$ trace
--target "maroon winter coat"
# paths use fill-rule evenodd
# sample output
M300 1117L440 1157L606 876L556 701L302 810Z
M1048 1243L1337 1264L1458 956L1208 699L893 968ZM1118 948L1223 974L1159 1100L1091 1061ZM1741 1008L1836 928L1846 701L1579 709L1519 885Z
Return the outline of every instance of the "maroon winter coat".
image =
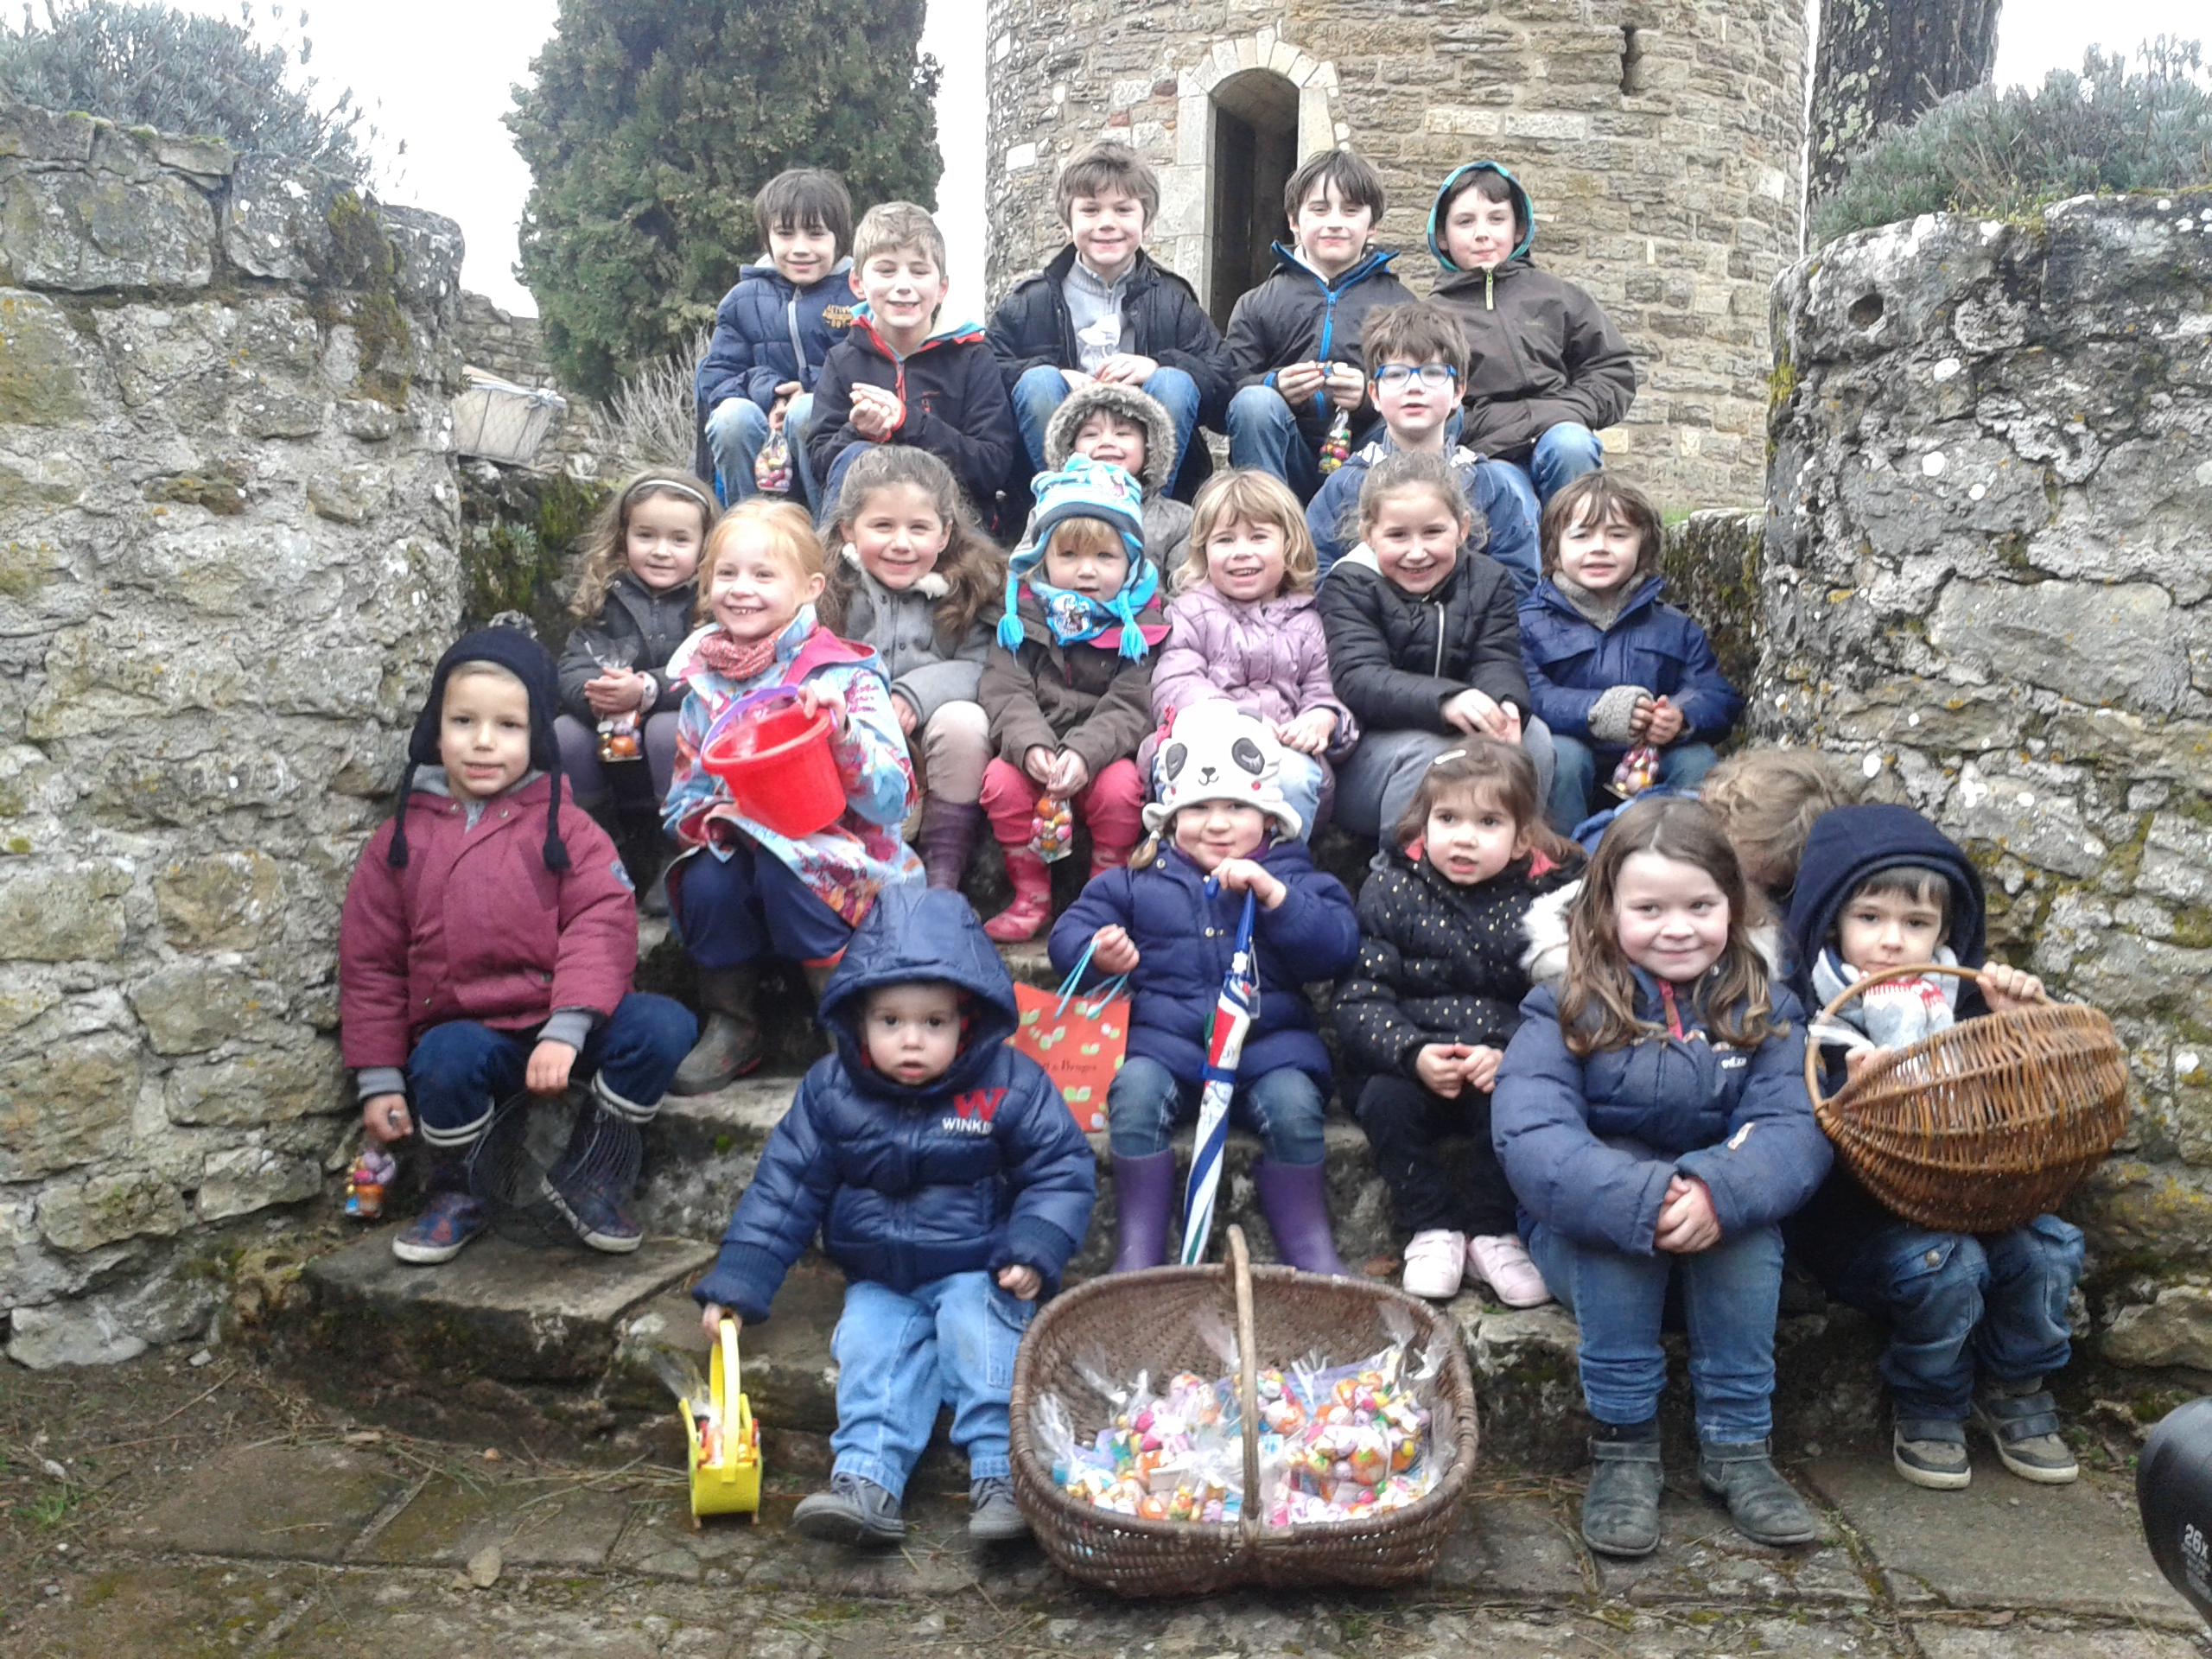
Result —
M353 872L342 911L340 947L341 1043L345 1065L404 1067L420 1035L435 1025L462 1019L503 1029L531 1029L560 1008L588 1008L607 1017L631 988L637 956L636 903L608 836L564 796L558 824L572 867L558 873L543 866L549 778L540 777L488 803L477 826L465 834L463 805L447 796L415 790L406 802L409 863L394 869L385 858L395 825L388 821L372 836Z

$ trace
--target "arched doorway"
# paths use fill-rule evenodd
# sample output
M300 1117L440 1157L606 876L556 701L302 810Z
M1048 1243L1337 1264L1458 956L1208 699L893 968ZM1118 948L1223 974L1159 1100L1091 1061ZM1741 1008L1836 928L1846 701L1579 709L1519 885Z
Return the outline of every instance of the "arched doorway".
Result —
M1252 68L1226 77L1211 90L1213 108L1208 234L1211 245L1208 308L1217 327L1225 328L1236 298L1267 276L1274 265L1269 244L1285 234L1281 194L1299 160L1300 89L1287 78L1269 69Z

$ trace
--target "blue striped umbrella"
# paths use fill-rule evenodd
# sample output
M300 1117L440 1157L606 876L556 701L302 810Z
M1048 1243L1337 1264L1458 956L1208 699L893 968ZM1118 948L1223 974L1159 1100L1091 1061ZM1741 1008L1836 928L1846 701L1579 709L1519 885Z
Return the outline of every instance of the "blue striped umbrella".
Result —
M1256 1009L1257 992L1252 941L1255 911L1254 894L1247 888L1228 974L1210 1020L1199 1117L1185 1201L1185 1224L1180 1258L1182 1265L1196 1265L1204 1259L1211 1230L1227 1133L1229 1115L1243 1045ZM1210 894L1218 890L1211 880L1207 883Z

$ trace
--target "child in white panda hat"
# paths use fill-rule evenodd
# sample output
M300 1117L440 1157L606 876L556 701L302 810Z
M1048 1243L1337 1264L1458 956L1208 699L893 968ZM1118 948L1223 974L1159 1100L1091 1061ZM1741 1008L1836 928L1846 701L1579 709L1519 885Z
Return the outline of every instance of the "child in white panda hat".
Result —
M1126 868L1098 874L1052 929L1049 949L1056 971L1067 974L1090 950L1087 982L1128 974L1132 1001L1128 1058L1108 1094L1120 1236L1115 1271L1160 1265L1166 1258L1176 1175L1172 1130L1198 1113L1208 1025L1230 963L1245 893L1254 895L1257 1010L1243 1046L1230 1120L1259 1134L1266 1153L1253 1176L1281 1260L1311 1272L1343 1274L1326 1218L1322 1122L1332 1084L1330 1062L1303 987L1348 971L1360 944L1351 898L1336 878L1316 871L1279 781L1281 747L1263 723L1213 700L1179 715L1160 747L1160 800L1143 810L1149 838Z

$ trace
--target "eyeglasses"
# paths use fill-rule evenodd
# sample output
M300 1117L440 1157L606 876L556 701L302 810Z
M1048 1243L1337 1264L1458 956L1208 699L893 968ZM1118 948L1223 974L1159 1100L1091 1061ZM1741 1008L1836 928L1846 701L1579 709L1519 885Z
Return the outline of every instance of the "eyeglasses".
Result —
M1458 381L1458 371L1447 365L1434 363L1414 365L1391 363L1380 365L1372 373L1374 384L1383 389L1396 390L1413 383L1447 385Z

